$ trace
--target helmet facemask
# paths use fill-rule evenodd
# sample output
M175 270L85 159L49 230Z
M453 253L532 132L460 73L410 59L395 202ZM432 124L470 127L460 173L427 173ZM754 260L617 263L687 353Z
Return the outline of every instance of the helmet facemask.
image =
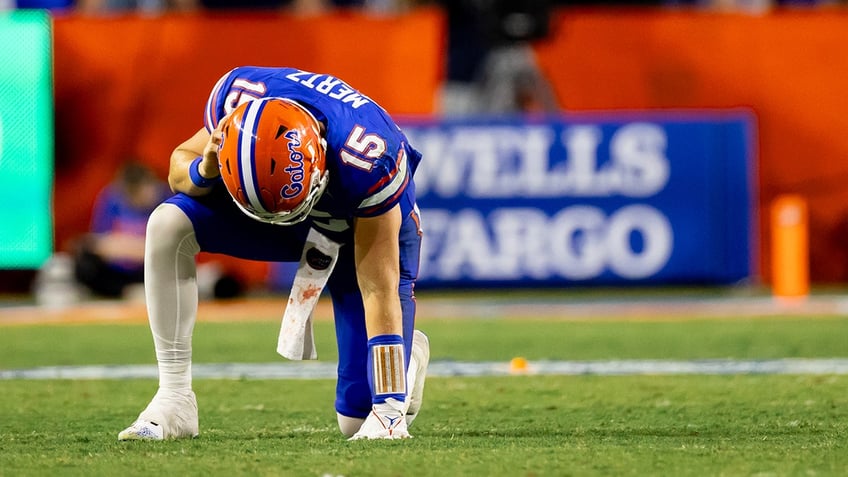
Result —
M237 206L248 216L258 221L278 225L293 225L301 222L305 220L322 195L329 181L329 172L325 170L323 174L319 179L318 175L313 175L312 178L311 190L307 198L296 207L290 211L276 212L260 211L256 210L252 207L242 205L240 201L233 199Z

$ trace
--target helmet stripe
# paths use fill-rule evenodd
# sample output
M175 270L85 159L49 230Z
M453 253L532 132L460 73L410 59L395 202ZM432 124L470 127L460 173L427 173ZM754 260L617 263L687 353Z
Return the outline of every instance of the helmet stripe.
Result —
M267 209L262 202L259 192L258 180L255 173L256 168L255 159L255 143L259 116L267 103L264 99L250 102L244 114L242 132L239 136L238 166L240 171L241 186L249 203L257 212L266 213Z

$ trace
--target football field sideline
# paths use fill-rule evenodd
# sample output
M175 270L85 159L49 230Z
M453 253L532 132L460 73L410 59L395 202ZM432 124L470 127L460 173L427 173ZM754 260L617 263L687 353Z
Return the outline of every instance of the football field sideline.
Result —
M538 361L516 368L505 362L473 362L435 361L430 363L428 375L440 377L469 377L519 375L584 375L607 376L640 375L722 375L745 374L773 374L796 375L848 374L848 359L777 359L771 360L631 360L579 361ZM286 362L282 363L235 363L193 364L192 370L194 379L323 379L336 377L336 362ZM20 379L27 380L62 379L76 380L91 379L158 379L158 371L156 365L90 365L86 366L52 366L23 369L0 370L0 380Z
M674 321L697 319L722 319L730 317L765 318L778 318L784 316L845 316L848 312L848 293L813 295L797 301L782 301L770 296L755 296L641 295L624 294L617 297L581 297L570 295L526 295L514 291L497 295L461 294L450 296L424 293L417 298L417 319L475 319L528 318L563 321L587 320ZM0 326L101 323L147 323L147 312L143 302L129 302L118 300L101 300L54 307L47 307L28 304L11 304L0 302ZM286 296L276 296L200 302L198 310L198 322L279 321L285 309ZM332 305L328 297L322 297L315 310L314 318L318 321L331 321L333 316Z

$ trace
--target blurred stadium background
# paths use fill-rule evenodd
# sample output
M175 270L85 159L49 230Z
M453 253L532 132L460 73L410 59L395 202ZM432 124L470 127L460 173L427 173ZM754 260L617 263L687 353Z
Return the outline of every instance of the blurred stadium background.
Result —
M534 0L356 1L334 8L329 0L143 0L0 0L0 475L134 475L166 471L186 475L297 475L461 475L846 475L846 399L848 280L848 105L844 92L848 75L848 11L842 4L800 0ZM148 400L157 373L144 306L137 294L123 299L89 299L69 279L68 259L79 236L89 230L94 200L128 158L138 159L164 179L173 147L199 128L208 91L224 71L244 64L290 66L338 75L387 108L426 157L415 177L425 236L418 296L419 323L433 341L426 418L416 422L416 439L403 446L354 447L339 438L332 412L334 333L328 299L316 310L316 343L322 363L288 362L273 352L293 267L204 255L200 259L239 281L246 297L202 300L193 356L199 394L203 396L202 438L163 446L124 446L114 436ZM313 379L288 382L300 370Z
M0 15L0 196L0 294L17 302L32 300L37 270L88 228L94 198L127 157L138 158L165 178L171 148L199 126L206 94L220 74L240 64L285 65L335 74L371 96L399 119L427 160L416 176L426 235L420 289L564 288L689 286L765 290L786 280L785 295L806 295L808 286L839 287L848 280L848 189L841 187L848 172L844 80L848 75L848 56L840 53L848 40L848 14L839 4L722 4L501 2L413 2L389 11L350 6L319 10L222 8L109 10L105 5L47 10L9 9ZM204 256L220 263L238 277L249 292L284 291L291 267ZM777 199L789 199L790 210L772 214Z

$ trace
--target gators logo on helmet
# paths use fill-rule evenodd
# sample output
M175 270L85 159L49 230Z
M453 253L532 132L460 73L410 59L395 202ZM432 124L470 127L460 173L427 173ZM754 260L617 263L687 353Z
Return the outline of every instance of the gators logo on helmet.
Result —
M298 223L306 218L326 187L328 179L325 163L326 142L322 136L319 123L311 113L295 102L284 98L264 98L242 104L226 117L221 125L223 139L219 152L221 175L227 190L244 213L259 221L283 225Z

